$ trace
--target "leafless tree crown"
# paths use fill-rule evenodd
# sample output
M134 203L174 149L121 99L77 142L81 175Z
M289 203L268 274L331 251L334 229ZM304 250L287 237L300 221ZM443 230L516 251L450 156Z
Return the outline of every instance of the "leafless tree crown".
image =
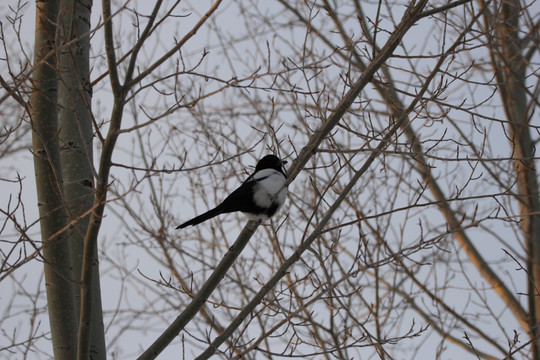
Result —
M295 1L120 1L65 0L29 3L14 0L0 6L0 117L0 180L3 192L0 198L0 359L145 359L162 358L283 359L425 358L540 359L540 206L537 147L540 139L539 96L540 4L535 0L378 1L339 0ZM268 222L249 222L242 213L222 215L195 227L174 231L176 225L218 204L250 174L258 159L270 152L288 160L288 199L283 209Z

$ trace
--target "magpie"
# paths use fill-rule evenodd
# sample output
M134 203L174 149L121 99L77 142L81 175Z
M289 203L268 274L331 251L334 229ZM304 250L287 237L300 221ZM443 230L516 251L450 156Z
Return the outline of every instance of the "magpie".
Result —
M227 197L224 201L214 208L176 227L178 229L196 225L212 218L220 214L240 211L246 214L252 220L265 220L273 216L284 203L287 195L287 188L285 187L286 177L282 166L288 162L280 159L274 155L267 155L257 162L254 173L238 188Z

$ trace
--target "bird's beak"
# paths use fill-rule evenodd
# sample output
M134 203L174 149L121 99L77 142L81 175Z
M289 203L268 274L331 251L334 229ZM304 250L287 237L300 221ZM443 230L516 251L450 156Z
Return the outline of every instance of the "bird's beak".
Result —
M282 165L284 165L288 163L288 162L289 161L285 160L280 161L282 162Z

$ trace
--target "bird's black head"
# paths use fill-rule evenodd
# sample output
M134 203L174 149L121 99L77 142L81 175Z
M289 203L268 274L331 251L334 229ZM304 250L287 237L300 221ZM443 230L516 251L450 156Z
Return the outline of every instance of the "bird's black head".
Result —
M287 161L284 161L278 158L277 156L273 155L266 155L260 160L258 162L256 166L255 172L265 169L274 169L283 173L284 173L283 169L283 165L287 163Z

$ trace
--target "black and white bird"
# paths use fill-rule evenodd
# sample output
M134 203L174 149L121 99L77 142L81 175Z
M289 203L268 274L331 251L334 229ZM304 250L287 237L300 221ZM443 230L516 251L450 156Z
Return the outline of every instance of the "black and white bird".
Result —
M221 214L239 211L243 212L252 220L265 220L273 216L284 203L287 195L287 188L284 186L286 182L286 176L282 166L288 162L280 160L276 155L267 155L257 162L254 173L237 189L233 192L221 203L216 207L178 226L176 229L184 228L191 225L193 226L203 222Z

